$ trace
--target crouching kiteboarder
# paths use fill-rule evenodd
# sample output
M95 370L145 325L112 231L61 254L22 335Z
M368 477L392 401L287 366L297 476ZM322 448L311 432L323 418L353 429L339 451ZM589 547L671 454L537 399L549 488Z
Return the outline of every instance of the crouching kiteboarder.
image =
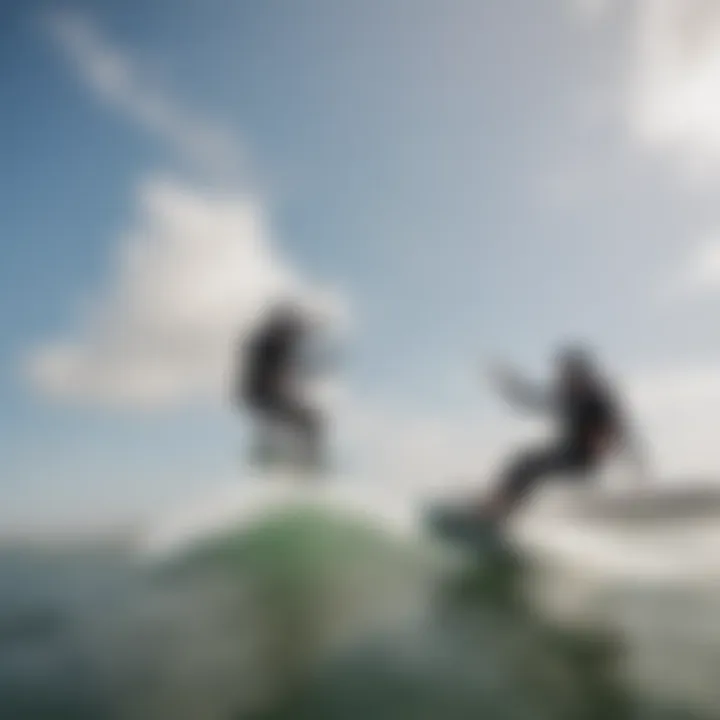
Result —
M323 418L319 409L303 396L304 382L310 363L307 351L313 340L312 321L293 303L280 303L272 308L255 329L241 343L237 366L236 403L250 412L257 426L258 444L255 449L255 460L262 465L275 463L279 456L285 457L291 445L300 452L293 464L300 470L319 471L323 465Z
M556 378L553 386L547 392L533 387L507 371L496 371L495 376L502 393L511 403L532 410L543 412L556 421L559 426L558 438L544 446L518 453L509 464L489 502L481 503L480 511L492 520L503 520L533 491L547 479L555 475L586 480L613 454L623 451L632 451L634 460L639 464L641 459L617 395L600 373L593 359L580 348L564 349L558 356Z
M493 374L503 396L514 405L545 414L556 421L559 427L555 439L542 446L518 452L508 464L490 495L465 505L461 508L436 510L432 517L432 523L441 533L472 540L474 536L479 539L489 530L497 531L519 506L547 480L554 477L564 477L578 480L588 478L613 454L628 451L639 468L642 460L618 398L600 372L591 356L580 348L572 347L561 351L557 358L556 378L549 389L536 388L505 369L496 370Z

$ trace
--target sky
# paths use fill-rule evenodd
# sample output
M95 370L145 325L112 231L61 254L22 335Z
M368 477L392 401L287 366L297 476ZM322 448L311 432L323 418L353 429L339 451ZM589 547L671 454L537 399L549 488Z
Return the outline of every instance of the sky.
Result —
M557 343L571 337L589 342L621 384L661 477L720 476L720 336L713 330L720 303L720 11L714 0L446 0L249 1L191 0L0 1L0 447L2 458L0 521L4 526L115 521L203 491L221 478L241 478L246 426L226 401L232 342L270 298L290 293L327 313L345 344L342 383L332 396L341 461L375 482L440 483L457 472L487 478L499 456L537 430L499 403L482 374L486 362L501 357L542 379Z

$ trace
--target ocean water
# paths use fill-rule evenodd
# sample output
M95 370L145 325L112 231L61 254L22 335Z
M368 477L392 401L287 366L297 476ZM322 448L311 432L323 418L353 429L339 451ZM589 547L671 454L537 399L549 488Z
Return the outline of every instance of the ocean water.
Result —
M109 718L110 707L105 690L105 680L98 666L92 628L95 617L105 608L112 612L112 606L131 588L133 575L127 549L95 545L89 540L87 546L36 543L25 541L0 547L0 718Z
M0 548L0 719L91 718L194 720L408 718L720 718L720 586L706 576L690 580L627 577L610 581L525 556L482 566L440 548L387 536L376 527L336 515L304 510L269 517L211 540L199 541L165 562L141 563L131 541L88 540L82 543L19 542Z

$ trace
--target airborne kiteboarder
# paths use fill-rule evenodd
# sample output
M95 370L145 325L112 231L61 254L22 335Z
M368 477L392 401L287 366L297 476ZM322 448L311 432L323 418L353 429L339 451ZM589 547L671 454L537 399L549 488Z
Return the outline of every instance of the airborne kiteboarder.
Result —
M258 326L241 344L237 366L236 401L239 406L249 410L257 424L260 436L256 450L260 464L271 463L286 452L291 441L300 451L297 464L306 469L318 469L322 463L323 420L320 412L302 395L304 371L308 370L306 350L312 338L310 319L294 303L284 302L274 306ZM282 443L278 432L284 436Z

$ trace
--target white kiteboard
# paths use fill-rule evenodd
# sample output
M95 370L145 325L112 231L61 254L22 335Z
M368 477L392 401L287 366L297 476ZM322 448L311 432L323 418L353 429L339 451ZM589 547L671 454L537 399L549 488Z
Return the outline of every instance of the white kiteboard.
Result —
M704 483L688 483L674 482L659 484L645 484L639 487L628 487L610 490L600 488L579 494L571 504L572 515L589 520L613 523L637 522L650 523L676 522L720 518L720 484Z

